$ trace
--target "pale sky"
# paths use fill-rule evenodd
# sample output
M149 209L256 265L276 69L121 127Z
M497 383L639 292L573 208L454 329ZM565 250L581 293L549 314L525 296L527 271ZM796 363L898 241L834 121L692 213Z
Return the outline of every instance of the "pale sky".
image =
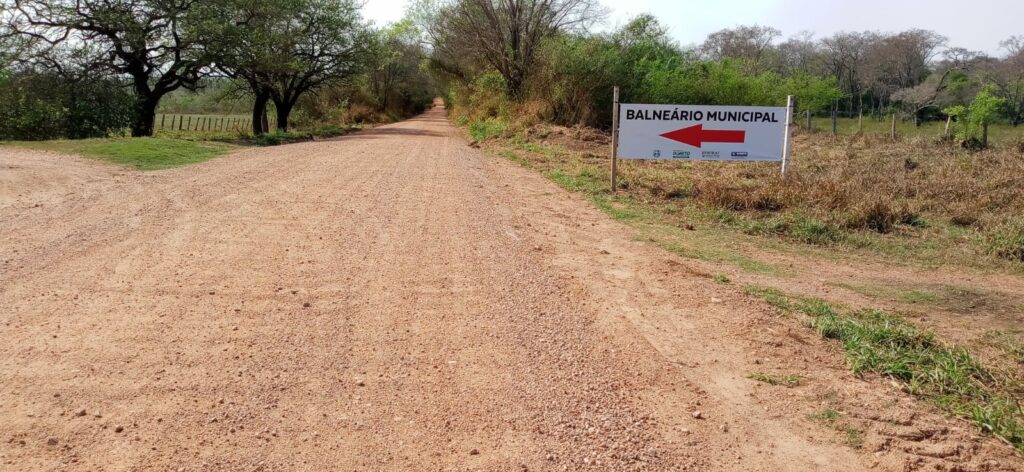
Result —
M639 14L652 13L668 26L673 36L683 45L698 44L711 32L742 24L760 24L781 29L785 38L806 30L815 32L818 38L839 31L862 31L866 30L897 31L913 28L931 29L950 38L950 45L1000 55L999 43L1013 35L1024 35L1024 0L757 0L600 0L612 11L603 29L612 28ZM380 25L402 18L407 0L365 0L364 15Z

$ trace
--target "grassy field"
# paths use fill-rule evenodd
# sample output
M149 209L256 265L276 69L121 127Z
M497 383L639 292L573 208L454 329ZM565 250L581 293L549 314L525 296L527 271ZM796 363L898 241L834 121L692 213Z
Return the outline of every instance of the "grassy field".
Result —
M233 145L222 143L163 138L107 138L109 139L60 140L33 142L14 142L5 144L32 149L79 155L135 168L139 170L148 171L165 169L202 162L222 155L238 147Z

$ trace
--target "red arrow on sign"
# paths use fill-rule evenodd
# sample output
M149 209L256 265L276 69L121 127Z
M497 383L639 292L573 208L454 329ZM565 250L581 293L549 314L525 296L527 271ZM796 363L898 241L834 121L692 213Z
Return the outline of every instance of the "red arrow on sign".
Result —
M661 137L680 142L694 147L701 148L703 143L745 143L746 131L720 130L704 130L702 124L689 127L663 134L662 133Z

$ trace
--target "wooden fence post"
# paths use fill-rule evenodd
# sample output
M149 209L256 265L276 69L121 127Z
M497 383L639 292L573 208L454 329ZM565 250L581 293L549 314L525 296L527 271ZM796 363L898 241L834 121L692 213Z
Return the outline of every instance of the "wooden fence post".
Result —
M832 111L831 121L832 129L832 137L836 137L838 133L838 122L837 124L838 116L838 112L837 107L838 106L834 105Z
M891 127L891 139L895 140L897 135L896 126L896 121L897 117L895 113L894 112L892 116Z
M810 110L806 110L806 129L809 131L813 130L812 121L812 115Z

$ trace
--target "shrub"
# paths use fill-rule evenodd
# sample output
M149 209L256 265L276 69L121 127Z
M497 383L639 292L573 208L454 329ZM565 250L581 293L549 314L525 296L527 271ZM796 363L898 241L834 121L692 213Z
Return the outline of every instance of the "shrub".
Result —
M507 131L508 127L506 123L499 119L494 118L490 118L482 121L473 122L470 126L469 131L474 140L482 141L496 137L501 135Z
M896 208L887 201L877 200L854 209L854 211L847 218L845 226L850 229L868 229L883 234L887 234L893 231L896 225L902 224L911 225L919 224L918 215L905 207Z
M805 243L819 245L825 245L837 242L842 239L842 234L840 230L834 226L808 217L798 217L790 232L793 237Z
M0 82L0 100L5 104L0 109L0 139L27 140L40 140L60 138L76 139L107 136L121 133L130 125L133 103L132 97L119 82L106 78L85 79L73 82L55 74L30 71L20 71L10 75L7 80Z
M1024 262L1024 224L1016 223L1008 223L995 228L988 232L986 237L987 246L991 254L1002 259L1020 262Z
M274 146L303 141L310 139L314 136L310 133L288 132L282 132L277 131L261 135L260 135L255 138L255 144L259 146Z
M943 111L951 117L957 119L957 139L964 143L965 148L973 150L977 148L982 148L987 145L982 138L984 127L995 122L999 118L1001 110L1005 106L1006 100L997 96L995 89L990 85L978 92L971 104L965 107L960 105L947 108Z

